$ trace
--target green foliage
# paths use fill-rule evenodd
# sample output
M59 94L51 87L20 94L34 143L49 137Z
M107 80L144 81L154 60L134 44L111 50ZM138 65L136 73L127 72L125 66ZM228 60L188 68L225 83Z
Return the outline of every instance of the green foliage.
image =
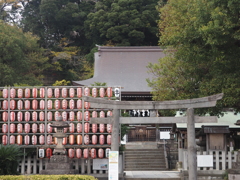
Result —
M17 166L18 168L19 161L23 154L19 146L15 145L4 145L0 144L0 175L13 175L20 174L17 171ZM0 179L2 179L1 177Z
M27 180L25 179L30 180L37 180L35 179L40 180L98 180L92 176L86 175L25 175L15 176L11 176L7 175L9 176L0 176L0 179L3 180Z
M107 86L107 83L105 82L93 82L95 83L90 85L92 86Z
M67 86L71 84L71 82L69 81L67 81L64 79L60 81L57 80L53 85L54 86Z
M42 72L46 69L50 67L50 66L47 62L49 59L43 56L44 50L37 45L38 38L34 36L30 33L23 33L20 29L15 26L8 25L0 20L0 50L1 48L0 55L0 86L10 85L11 87L14 83L18 84L20 83L32 85L37 85L42 84L42 78L43 80Z
M88 39L93 41L94 44L107 44L110 40L112 44L125 46L150 45L157 45L157 26L156 22L158 13L155 7L157 4L158 0L123 0L111 1L107 0L105 1L98 1L95 6L94 12L89 13L86 22L85 20L86 35Z
M232 107L239 111L240 107L240 83L239 79L240 73L239 69L240 65L239 61L240 55L240 37L238 12L240 11L239 2L236 0L208 0L210 1L194 0L187 1L181 0L170 1L165 5L161 2L159 7L160 15L159 27L160 37L160 45L166 48L166 57L159 60L159 64L148 64L149 71L155 75L153 79L148 80L149 85L153 90L154 100L167 100L193 98L201 97L224 92L224 98L218 102L216 109L209 110L209 114L216 114L223 108L227 108Z

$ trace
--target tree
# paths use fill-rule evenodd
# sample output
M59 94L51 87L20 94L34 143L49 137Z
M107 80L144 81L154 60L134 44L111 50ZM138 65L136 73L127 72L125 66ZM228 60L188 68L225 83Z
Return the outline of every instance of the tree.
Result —
M23 152L21 150L19 146L15 145L4 145L0 144L0 175L15 175L20 174L17 172L17 168L19 163L20 158L23 156Z
M157 4L158 0L119 0L115 1L107 0L101 0L96 3L95 7L94 12L89 13L86 22L85 20L86 35L89 39L93 41L93 44L107 44L131 46L144 45L157 45L157 27L156 20L157 22L158 13L155 7Z
M239 69L240 65L239 61L240 57L240 25L239 16L240 8L238 0L211 0L207 1L199 0L190 0L188 1L180 0L170 1L165 5L160 3L159 11L160 13L159 30L160 34L160 45L166 48L166 57L159 60L159 64L148 64L149 71L156 76L152 79L148 79L149 86L153 88L154 100L162 100L194 98L211 95L223 92L225 97L217 104L218 108L235 108L238 112L240 109L240 83L239 79L240 73Z
M0 20L0 40L1 38L0 45L1 50L0 53L0 86L3 86L17 84L42 85L42 77L43 79L42 73L45 69L49 68L48 59L43 56L44 51L37 43L38 38L34 36L30 33L23 33L20 29L15 26L8 25Z

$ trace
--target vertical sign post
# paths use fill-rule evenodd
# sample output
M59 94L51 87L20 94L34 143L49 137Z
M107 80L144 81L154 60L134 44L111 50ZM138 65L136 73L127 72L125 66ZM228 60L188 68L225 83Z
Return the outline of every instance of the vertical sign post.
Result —
M118 171L119 164L118 162L119 160L119 152L117 151L109 151L109 165L108 176L108 180L118 180L119 172L118 173L119 169Z

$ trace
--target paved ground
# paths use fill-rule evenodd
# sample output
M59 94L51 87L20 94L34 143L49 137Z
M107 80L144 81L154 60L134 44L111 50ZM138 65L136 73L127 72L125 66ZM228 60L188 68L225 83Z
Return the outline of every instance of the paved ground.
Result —
M180 178L180 172L178 171L125 171L126 175L125 178L148 178L146 179L154 178L171 179L176 178Z

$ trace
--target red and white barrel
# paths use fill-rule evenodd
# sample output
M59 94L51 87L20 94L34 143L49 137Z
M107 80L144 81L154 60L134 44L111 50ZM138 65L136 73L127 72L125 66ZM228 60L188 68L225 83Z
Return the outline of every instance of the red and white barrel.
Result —
M97 149L93 148L91 150L91 158L94 159L96 158L96 150Z
M62 89L61 93L63 98L66 98L67 96L67 88L62 88Z
M74 111L71 111L69 114L69 119L70 121L74 121L75 116Z
M45 114L42 110L39 114L39 119L40 121L44 121L45 117Z
M63 114L62 115L63 121L67 121L67 112L65 111L61 113Z
M74 88L70 88L69 90L69 94L70 98L73 98L75 94L75 92Z
M69 102L69 107L70 109L74 109L75 107L75 103L73 99L72 98Z
M59 116L60 116L60 112L56 111L54 114L54 120L56 121Z
M37 92L38 94L37 89L38 88L33 88L32 91L32 96L33 98L37 98Z
M10 144L15 144L16 138L14 135L11 135L10 138Z
M76 151L76 156L79 160L82 156L82 150L79 148L77 148Z
M13 122L15 121L15 112L10 112L10 121Z
M77 88L77 96L78 98L82 97L82 88Z
M69 150L68 148L68 154L69 158L72 158L70 159L74 158L75 154L74 149L70 148Z
M49 158L52 156L52 149L51 148L47 148L46 151L46 157Z
M90 126L89 123L85 123L84 126L84 131L85 133L89 133Z
M89 111L85 111L84 114L84 119L85 121L89 121L90 119L90 112Z
M86 160L89 156L89 151L86 147L83 151L83 156Z
M47 126L47 133L52 133L52 130L51 123L48 123Z
M52 145L52 135L48 135L47 138L47 145Z
M75 127L74 123L70 123L69 126L69 131L70 133L74 133L75 129Z
M32 109L34 110L38 109L38 102L35 98L32 102Z
M24 131L25 133L29 133L30 131L30 124L26 123L25 125L24 123Z
M89 135L85 135L84 138L84 144L87 145L89 144Z
M38 115L36 111L32 112L32 119L35 123L37 121L38 117Z
M45 142L45 139L43 135L40 135L39 138L39 142L42 146Z
M95 118L97 117L97 111L93 111L92 113L92 117Z
M62 109L65 109L63 110L67 109L67 100L65 99L63 100L62 101Z
M104 118L105 116L105 112L104 111L100 111L100 118Z
M22 110L23 108L23 101L22 100L18 100L17 102L17 106L18 110Z
M32 137L32 144L35 145L37 144L37 137L38 136L34 135Z
M102 99L105 95L105 89L104 88L100 88L99 93L100 97L102 97Z
M93 133L97 133L97 124L92 124L92 131Z
M10 109L13 110L16 108L16 104L15 100L10 100Z
M40 98L44 98L45 96L45 88L40 88L39 92L40 90Z
M7 133L8 131L8 126L5 122L3 125L2 123L2 131L3 133Z
M67 137L64 137L63 140L62 145L66 145L67 143Z
M112 97L112 89L113 88L109 87L107 89L107 95L109 98Z
M104 124L100 124L99 127L99 131L100 133L104 133L105 129L105 125Z
M40 148L38 154L39 154L39 158L44 158L45 156L44 149L42 148Z
M112 132L112 124L107 124L107 132L110 133Z
M11 125L10 123L10 133L15 133L16 126L14 126L16 125L12 123Z
M50 111L48 112L47 113L47 119L48 121L52 121L53 115L51 111Z
M84 95L86 96L90 96L90 88L86 87L85 89L84 87Z
M111 135L107 135L107 144L110 145L111 145Z
M84 107L85 109L89 109L90 107L90 102L84 102Z
M72 135L69 135L69 144L72 145L76 142L75 141L74 135L70 134Z
M97 95L98 91L97 93L97 88L93 87L95 88L92 88L92 97L95 97L93 98L97 97Z
M3 89L2 95L3 93L3 98L8 98L8 89Z
M25 112L24 117L25 121L28 122L30 121L30 112Z
M40 125L39 123L39 129L40 133L44 133L45 131L45 126L42 122Z
M40 109L43 110L45 109L45 101L44 100L40 100Z
M105 138L103 134L102 133L99 137L99 144L102 145L104 144L105 140Z
M52 100L48 100L47 103L47 109L51 110L53 105L52 104Z
M97 135L92 135L92 144L95 145L97 144Z
M18 89L17 94L18 94L18 98L22 98L23 96L23 89Z
M30 101L29 100L25 100L24 104L25 110L29 110L30 108Z
M108 158L109 158L109 154L110 148L106 148L105 151L105 157Z
M25 145L29 145L30 143L30 139L29 135L25 135L24 138L24 143Z
M16 89L12 88L10 90L10 98L15 98L16 94Z
M79 99L77 101L77 109L82 109L82 101L83 100Z
M77 135L77 143L78 145L82 145L82 135Z
M8 108L8 101L6 100L4 100L2 104L2 106L3 110L7 110Z
M5 122L7 122L8 118L8 113L7 112L3 112L2 115L2 120Z
M55 98L59 98L60 96L60 92L59 88L55 88L54 90L54 94Z
M47 91L47 96L48 98L52 98L53 92L52 93L52 88L48 88Z
M82 131L82 123L77 123L77 133L81 133Z
M57 110L61 109L60 108L60 100L55 100L54 104L54 108Z
M25 90L25 98L30 98L30 90L31 89L27 88Z
M98 151L98 158L102 159L104 156L104 150L101 148L99 148Z
M33 123L32 126L32 133L36 133L37 132L37 128L38 128L36 123Z
M22 133L23 131L23 125L19 123L17 126L17 131L18 133Z
M17 143L18 145L22 145L23 140L22 135L17 135Z
M77 113L77 121L82 121L82 113L83 112L79 111Z
M8 142L7 135L3 135L2 138L2 143L3 145L7 145Z

